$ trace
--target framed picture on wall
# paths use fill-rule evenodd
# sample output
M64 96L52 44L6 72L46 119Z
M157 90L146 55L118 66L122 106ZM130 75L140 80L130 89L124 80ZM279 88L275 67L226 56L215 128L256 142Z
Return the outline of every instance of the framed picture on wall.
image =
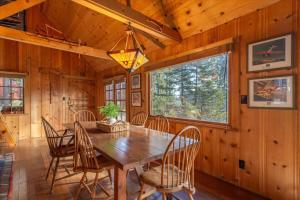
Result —
M293 54L293 50L292 46L293 42L293 34L289 32L289 34L282 36L262 41L249 44L248 47L248 72L252 72L268 70L283 68L288 68L292 67Z
M295 99L294 98L294 75L289 75L287 76L277 76L265 78L249 79L248 82L248 89L249 97L248 106L251 108L294 108Z
M134 74L136 75L132 75L131 78L132 89L140 89L141 87L141 74Z
M131 98L132 106L135 107L141 107L141 92L132 92L131 94Z

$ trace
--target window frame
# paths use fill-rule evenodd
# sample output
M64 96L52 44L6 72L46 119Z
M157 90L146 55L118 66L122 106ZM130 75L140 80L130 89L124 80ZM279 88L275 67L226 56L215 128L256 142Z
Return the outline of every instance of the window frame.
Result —
M157 67L153 67L152 69L147 72L148 73L147 77L148 79L147 84L148 82L148 89L149 93L148 98L148 109L150 118L155 116L152 113L152 105L151 88L152 84L151 79L151 74L149 73L166 68L172 67L172 65L184 64L185 63L191 62L196 60L203 59L219 55L226 53L228 54L227 65L228 83L227 88L228 86L227 101L227 121L226 123L218 122L213 122L201 120L176 117L165 116L173 122L178 123L187 123L191 125L200 126L204 126L208 127L224 129L229 130L234 129L232 126L232 95L231 91L232 83L232 76L231 67L233 63L232 52L230 49L224 48L226 49L220 50L216 50L214 49L208 50L203 53L195 55L190 55L186 57L182 58L182 57L163 63L165 65L158 65Z
M127 94L126 96L127 87L126 78L124 77L123 79L119 79L115 81L114 87L115 87L114 89L115 97L114 95L115 99L114 97L115 104L119 105L118 104L119 101L120 103L120 109L121 119L123 114L124 116L125 114L125 122L127 118ZM118 83L122 83L123 82L125 82L125 88L122 88L122 84L120 86L120 88L117 88L116 86ZM121 98L122 96L122 90L125 91L125 99L123 99ZM122 110L121 105L122 101L125 105L125 110ZM118 94L117 96L118 91L120 91L120 99L118 99Z
M0 112L4 115L21 115L25 114L25 83L26 79L25 75L19 75L19 73L13 74L15 73L8 74L4 73L0 73L0 78L17 79L22 79L23 85L22 87L16 86L11 86L11 82L10 81L10 86L0 86L0 88L9 88L11 92L13 87L14 88L22 89L22 98L20 99L14 99L11 97L8 99L0 99L2 100L6 100L10 101L10 112L4 112L1 110ZM14 111L12 113L12 107L13 109L12 102L14 100L22 101L23 107L22 105L22 110L20 112Z
M108 104L105 103L110 102L114 102L112 103L117 104L118 101L123 102L125 102L125 111L120 110L120 114L122 115L122 112L125 116L125 121L128 120L128 99L127 94L128 82L126 76L116 76L118 77L114 77L107 79L106 78L103 85L104 89L104 106ZM123 89L125 91L125 100L121 99L117 99L117 91L119 90L121 93ZM106 98L106 92L109 91L113 91L113 100L109 99L108 101ZM116 85L121 82L125 82L125 88L121 88L123 87L121 85L119 89L118 90L116 86ZM106 86L111 84L113 85L113 89L111 90L106 90ZM120 107L121 109L121 106Z

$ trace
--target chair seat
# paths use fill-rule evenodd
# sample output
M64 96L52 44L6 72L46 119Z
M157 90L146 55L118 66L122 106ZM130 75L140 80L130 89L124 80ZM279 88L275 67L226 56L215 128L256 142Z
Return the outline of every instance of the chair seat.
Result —
M158 188L158 187L165 188L172 188L172 182L177 185L174 187L179 187L184 185L184 183L178 184L177 186L178 177L182 176L183 174L184 173L175 166L171 165L170 164L168 168L167 165L164 171L164 175L163 186L161 182L162 166L159 166L152 168L149 170L141 174L140 179L143 182L151 186ZM169 173L169 177L168 184L167 183L167 173ZM173 173L174 174L173 179L171 175L171 174Z
M97 172L114 168L114 162L106 158L103 155L99 154L101 155L97 155L97 160L99 168L98 170L96 165L91 166L90 168L86 168L82 166L77 167L76 171L77 170L80 171Z
M59 148L54 150L54 152L51 152L51 155L54 157L66 157L73 156L75 152L75 145L73 144L69 144L71 145L63 145Z

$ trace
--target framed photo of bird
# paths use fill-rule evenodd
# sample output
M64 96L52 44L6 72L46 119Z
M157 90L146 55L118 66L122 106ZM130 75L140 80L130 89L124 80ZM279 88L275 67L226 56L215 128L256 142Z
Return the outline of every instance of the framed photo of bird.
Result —
M293 35L294 34L291 33L278 37L258 42L248 44L248 67L247 72L253 72L271 70L282 68L288 68L292 67L293 63Z

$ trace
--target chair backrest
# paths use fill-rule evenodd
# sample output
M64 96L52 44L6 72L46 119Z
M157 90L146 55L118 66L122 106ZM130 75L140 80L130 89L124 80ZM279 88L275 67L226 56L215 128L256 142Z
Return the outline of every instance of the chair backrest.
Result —
M74 121L84 122L89 121L96 121L96 117L95 117L94 113L88 110L80 110L82 111L77 111L74 115Z
M77 169L79 166L79 157L81 162L81 167L84 169L91 169L89 168L99 169L99 167L96 156L96 152L95 151L91 140L90 139L86 130L80 123L81 122L76 121L75 124L75 156L74 154L75 167L73 168Z
M150 122L148 126L148 128L159 131L164 132L169 132L169 123L168 119L164 116L160 115L156 115L158 116L154 116L152 120Z
M168 188L172 188L184 185L184 184L188 184L187 187L192 190L194 187L194 161L200 148L200 144L201 136L200 132L198 128L193 126L187 126L174 137L169 144L167 148L163 157L161 170L162 170L161 182L162 186Z
M147 122L148 114L144 112L140 112L136 114L135 115L131 121L132 126L133 125L140 126L145 126L146 120Z
M59 143L59 135L46 119L43 116L42 118L42 122L45 132L45 136L46 134L47 141L50 151L50 152L55 153L60 144Z

